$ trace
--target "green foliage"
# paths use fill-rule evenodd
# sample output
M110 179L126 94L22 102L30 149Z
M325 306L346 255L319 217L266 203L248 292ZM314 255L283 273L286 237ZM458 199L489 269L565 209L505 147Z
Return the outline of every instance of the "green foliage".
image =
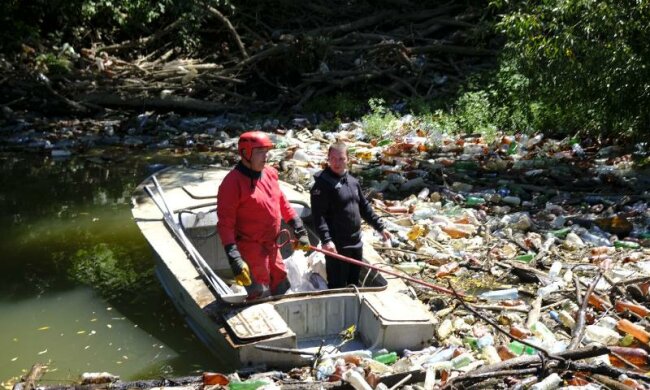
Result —
M456 115L459 128L467 134L480 133L490 140L495 138L497 130L494 121L494 110L489 99L487 92L483 91L469 92L462 94L456 103Z
M390 134L394 131L397 124L397 118L390 110L385 107L385 103L384 99L372 98L368 101L370 108L370 113L366 114L362 118L364 132L369 139L379 139L386 135Z
M32 46L44 43L59 45L67 41L74 46L90 44L98 40L108 43L146 36L155 31L181 18L185 23L180 28L180 37L191 37L195 42L201 33L202 23L207 14L202 4L177 0L51 0L14 1L0 2L0 20L6 29L0 29L0 51L17 51L22 43ZM223 0L213 0L212 4L229 3ZM187 15L194 15L193 19Z
M493 1L492 5L506 12L497 27L508 39L501 57L501 64L494 83L494 102L503 109L498 118L502 125L512 128L522 126L536 129L570 133L580 130L613 134L627 134L645 132L650 124L650 65L650 3L646 1L549 0L541 2L519 2Z
M326 95L315 98L309 101L305 104L305 112L331 113L340 118L351 117L358 115L363 104L361 100L348 93L340 92L333 96Z
M46 73L53 74L66 74L70 72L72 67L72 64L70 60L64 56L58 56L52 53L39 54L35 59L36 64L36 68Z
M69 277L77 282L89 285L96 289L104 296L110 299L117 298L126 292L134 292L141 288L142 284L151 279L150 271L146 272L137 272L135 264L124 250L118 247L103 244L99 244L89 249L79 249L71 260L71 266L69 270Z

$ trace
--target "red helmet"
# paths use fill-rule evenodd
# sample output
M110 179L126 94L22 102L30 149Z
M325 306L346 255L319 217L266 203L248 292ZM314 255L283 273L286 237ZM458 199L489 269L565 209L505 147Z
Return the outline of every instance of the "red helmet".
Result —
M254 148L273 148L274 146L268 135L266 133L259 131L250 131L242 134L239 139L238 146L238 151L241 156L246 159L250 160Z

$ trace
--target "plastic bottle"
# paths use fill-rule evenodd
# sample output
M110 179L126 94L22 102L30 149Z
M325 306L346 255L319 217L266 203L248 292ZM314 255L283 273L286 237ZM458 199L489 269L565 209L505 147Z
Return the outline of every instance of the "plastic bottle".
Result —
M454 347L450 347L445 349L444 349L434 354L426 360L423 364L424 365L428 365L436 363L445 361L449 361L452 358L456 348Z
M532 261L534 258L535 254L533 253L526 253L528 254L519 255L514 258L514 260L519 261L524 263L528 263Z
M517 325L511 325L510 330L510 334L515 337L520 338L527 338L533 335L532 334L528 329Z
M494 344L494 338L491 333L490 335L489 333L477 339L477 347L482 350L483 349L489 346L493 346Z
M454 239L467 237L476 233L477 229L475 226L468 224L463 224L451 223L451 224L440 226L441 230Z
M638 348L634 348L614 346L609 346L610 351L622 357L626 360L638 366L642 367L648 365L649 361L649 357L648 353L644 349ZM625 364L614 355L610 355L610 361L615 365L620 367ZM616 365L615 360L621 363L623 365Z
M430 193L430 189L427 187L425 187L421 189L418 194L417 197L419 200L426 200L428 197Z
M538 321L529 326L531 330L535 336L542 340L542 344L549 347L553 346L557 341L554 333L549 330L542 322Z
M619 333L612 329L597 325L589 325L585 327L585 336L593 342L597 342L604 345L613 345L617 344L622 337Z
M421 208L417 209L412 213L411 218L415 221L432 218L435 214L436 216L436 211L432 208Z
M614 247L618 248L629 249L639 249L640 247L641 246L637 243L632 241L615 241L614 243Z
M224 375L219 373L209 372L204 372L202 375L203 384L206 385L220 385L224 386L229 384L229 380L227 376Z
M509 289L497 290L485 292L478 296L484 299L493 301L502 300L509 300L518 298L518 290L515 288L511 288Z
M390 353L378 355L373 357L373 359L382 363L388 365L395 363L397 360L397 356L396 352L390 352Z
M527 345L521 343L515 340L515 341L510 342L508 345L509 350L516 355L519 356L525 353L525 354L529 355L533 355L537 353L536 349Z
M548 275L551 280L555 280L559 275L561 271L562 267L562 263L559 261L554 261L548 273Z
M433 390L434 386L435 386L436 378L435 370L431 367L427 367L425 377L423 389L424 387L424 390Z
M589 296L588 301L588 303L598 310L603 311L607 310L611 308L611 304L602 298L599 297L593 293Z
M637 339L644 343L648 344L650 340L650 334L645 329L638 325L632 323L625 319L621 319L617 324L617 328L621 331L629 334L633 336Z
M513 206L518 206L521 204L521 200L519 197L515 196L506 196L501 199L501 201L504 203Z
M620 300L615 302L615 310L620 313L627 310L636 314L642 317L650 316L650 309L633 303Z
M319 362L316 368L316 376L317 380L325 380L329 378L335 371L335 367L334 362L331 358L325 358Z
M575 321L573 317L565 310L561 310L558 312L558 316L561 323L566 327L572 330L575 326Z
M502 361L508 360L518 356L518 355L513 352L510 348L505 346L506 345L501 345L497 347L497 352L499 356Z
M553 373L545 378L541 381L531 386L529 390L552 390L558 388L562 381L561 377L557 373Z
M493 345L488 345L481 350L481 357L489 364L495 364L501 362L502 360L496 349Z
M559 290L562 286L562 282L556 281L546 286L538 288L537 295L538 296L543 298L546 297L552 293Z
M410 274L416 274L420 272L424 267L424 264L420 262L405 262L394 265L394 267L405 273Z
M367 383L364 377L360 373L353 369L351 369L344 372L342 376L344 380L348 382L356 390L373 390L371 386Z
M465 352L457 356L451 360L452 366L457 369L466 366L471 363L474 359L470 353Z
M460 267L458 263L456 262L451 262L441 266L435 274L436 278L440 278L451 275L452 274L457 271Z
M263 386L268 385L268 382L260 380L253 380L249 381L235 382L230 382L227 387L231 390L254 390L258 388Z
M486 201L484 198L480 197L472 196L468 196L466 199L466 205L469 206L476 206L481 205L486 203Z
M412 227L407 234L408 239L412 241L414 241L425 233L425 228L421 225L417 224L413 226Z

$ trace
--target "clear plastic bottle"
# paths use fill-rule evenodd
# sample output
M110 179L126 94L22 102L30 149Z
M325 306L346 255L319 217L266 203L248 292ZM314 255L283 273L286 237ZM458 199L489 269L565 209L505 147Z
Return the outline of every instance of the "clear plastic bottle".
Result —
M614 330L602 326L596 325L589 325L585 327L585 334L586 338L593 342L596 342L605 345L616 345L620 341L622 337L619 333Z
M557 373L553 373L545 378L541 381L531 386L529 390L553 390L558 388L563 381Z
M518 299L518 290L515 288L511 288L509 289L497 290L485 292L478 296L484 299L493 301L502 300L507 300Z
M529 326L531 330L535 336L542 340L542 344L546 346L551 347L557 342L557 340L554 333L547 328L542 322L538 321Z
M353 369L348 369L350 370L345 371L342 376L344 380L348 382L356 390L373 390L371 386L368 384L363 375Z

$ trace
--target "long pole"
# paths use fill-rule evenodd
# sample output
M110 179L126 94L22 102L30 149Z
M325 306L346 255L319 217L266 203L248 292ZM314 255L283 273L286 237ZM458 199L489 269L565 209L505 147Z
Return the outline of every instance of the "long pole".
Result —
M400 278L427 287L436 291L455 296L454 292L446 288L438 286L410 276L401 274L396 272L367 263L320 248L310 245L309 246L310 250L316 251L348 263L363 267L368 268Z

